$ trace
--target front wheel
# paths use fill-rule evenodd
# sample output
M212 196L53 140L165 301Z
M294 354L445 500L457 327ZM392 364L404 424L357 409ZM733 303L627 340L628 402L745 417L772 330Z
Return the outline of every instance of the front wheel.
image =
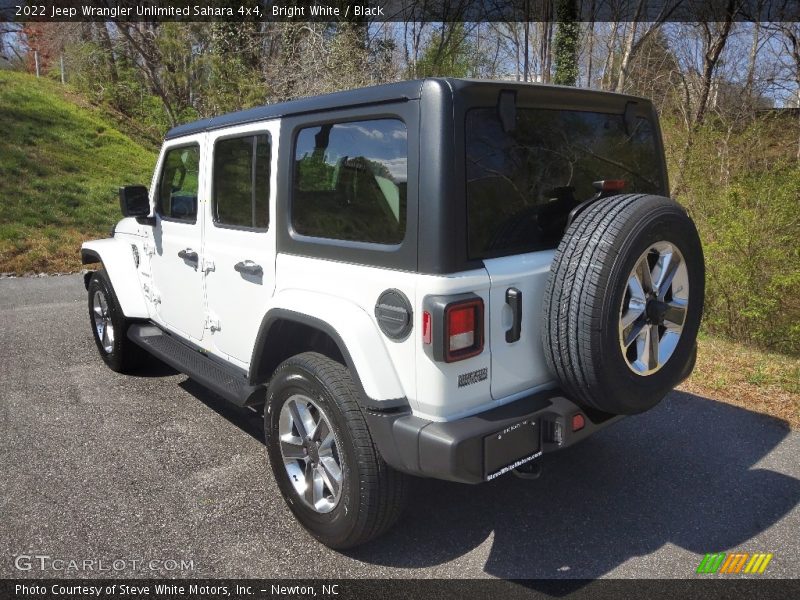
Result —
M346 367L318 353L308 352L290 358L278 368L270 384L266 410L264 414L267 449L274 475L281 493L298 521L317 539L331 548L342 549L365 543L387 530L397 519L402 511L406 496L406 477L388 466L377 451L357 401L358 392Z
M145 351L128 339L126 334L129 323L122 312L108 277L103 269L92 274L88 287L88 304L90 321L94 339L101 357L108 367L117 372L124 373L129 373L136 370L142 363L146 355Z

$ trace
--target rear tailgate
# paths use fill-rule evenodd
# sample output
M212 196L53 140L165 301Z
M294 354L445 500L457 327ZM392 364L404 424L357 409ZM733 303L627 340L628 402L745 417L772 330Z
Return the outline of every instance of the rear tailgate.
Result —
M487 318L489 322L488 336L491 350L491 394L495 400L550 382L552 378L547 369L541 343L541 304L554 251L538 252L485 260L484 264L490 276L491 286ZM521 302L519 340L507 341L515 337L512 330L515 318L512 297L516 294Z
M537 98L535 88L519 88L514 105L501 114L502 101L493 106L479 106L465 110L465 169L469 259L481 259L491 280L487 339L491 355L491 395L497 400L552 382L554 377L548 372L541 341L542 303L554 253L564 233L570 211L597 193L595 182L613 180L624 192L663 193L666 182L658 128L652 108L646 101L629 101L627 97L589 94L573 95L570 107L554 107L552 98Z

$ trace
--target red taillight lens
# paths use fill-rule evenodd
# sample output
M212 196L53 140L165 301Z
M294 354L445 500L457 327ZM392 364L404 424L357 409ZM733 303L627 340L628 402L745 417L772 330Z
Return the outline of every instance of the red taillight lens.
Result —
M432 340L432 318L430 313L424 310L422 318L422 330L423 344L431 344Z
M479 299L448 305L445 310L445 329L446 333L445 346L445 362L452 362L474 356L481 353L483 348L483 301Z
M473 345L475 340L475 311L473 307L453 309L449 314L448 327L449 349L451 352L469 347Z
M584 428L585 424L585 419L583 415L579 413L572 416L572 432L576 432Z

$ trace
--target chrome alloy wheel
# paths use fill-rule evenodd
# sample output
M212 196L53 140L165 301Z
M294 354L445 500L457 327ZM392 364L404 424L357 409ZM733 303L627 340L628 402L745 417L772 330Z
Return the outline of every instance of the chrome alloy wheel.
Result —
M320 407L307 396L297 394L292 396L282 405L279 417L279 426L280 450L288 477L300 497L307 506L320 513L327 513L335 508L341 496L343 477L339 453L335 437L327 417Z
M639 258L629 276L619 315L619 337L621 350L630 369L638 375L649 375L661 369L673 354L681 336L687 313L689 298L689 284L687 268L683 257L677 247L667 241L660 241L650 246Z
M109 354L113 351L114 339L114 328L109 311L108 303L104 293L98 289L93 296L93 320L96 332L104 351Z

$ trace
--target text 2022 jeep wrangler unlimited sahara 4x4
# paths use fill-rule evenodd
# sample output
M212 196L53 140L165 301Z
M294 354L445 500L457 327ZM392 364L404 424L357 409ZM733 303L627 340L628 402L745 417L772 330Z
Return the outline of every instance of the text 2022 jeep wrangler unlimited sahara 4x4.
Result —
M103 264L86 278L92 329L102 358L114 371L131 371L147 351L238 405L264 406L265 443L277 483L294 515L317 539L334 548L346 548L373 538L394 523L404 502L407 474L475 484L526 467L540 455L573 444L622 416L650 409L692 370L704 295L704 262L696 229L684 210L670 198L657 116L650 102L635 97L575 89L499 82L429 79L378 86L257 108L179 126L167 133L150 189L134 185L120 189L123 218L109 239L84 243L82 262Z

